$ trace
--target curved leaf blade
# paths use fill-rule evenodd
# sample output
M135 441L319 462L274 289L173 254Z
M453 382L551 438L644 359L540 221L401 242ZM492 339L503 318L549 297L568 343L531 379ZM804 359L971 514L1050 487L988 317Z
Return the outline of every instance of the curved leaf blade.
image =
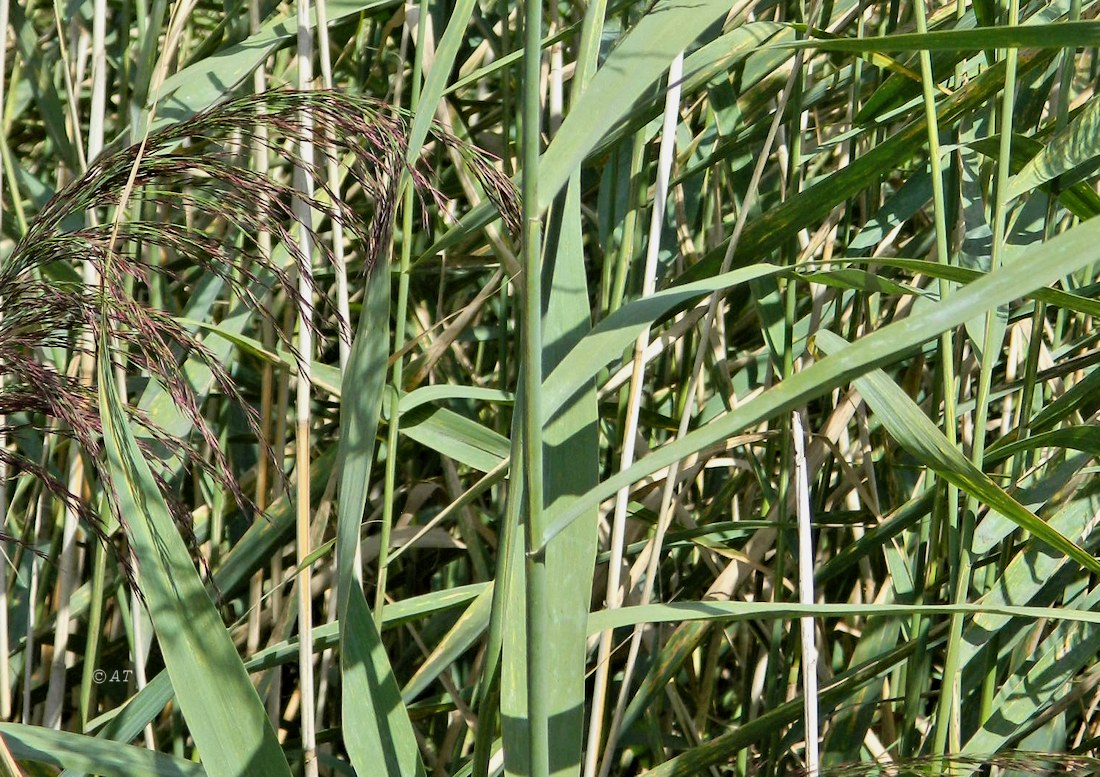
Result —
M291 775L290 769L263 706L228 633L210 599L130 428L119 400L109 357L99 359L98 376L104 444L119 511L128 520L128 534L137 560L140 585L179 705L197 746L206 772L214 777L237 777L242 774Z

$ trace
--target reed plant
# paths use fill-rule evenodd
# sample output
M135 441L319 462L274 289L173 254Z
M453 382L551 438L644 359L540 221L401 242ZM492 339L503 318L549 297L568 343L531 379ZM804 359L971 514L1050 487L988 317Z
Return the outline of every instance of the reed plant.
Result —
M1100 638L1097 502L1100 221L1096 5L1082 0L957 4L671 0L573 3L359 0L0 3L0 544L0 774L578 776L1098 773Z

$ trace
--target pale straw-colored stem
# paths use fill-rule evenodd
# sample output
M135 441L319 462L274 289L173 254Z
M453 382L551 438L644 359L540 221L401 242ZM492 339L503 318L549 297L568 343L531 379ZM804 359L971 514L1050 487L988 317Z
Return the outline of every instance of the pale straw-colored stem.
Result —
M299 362L296 401L296 482L297 490L296 521L297 557L301 570L297 578L299 634L299 687L301 698L300 710L304 771L306 777L317 777L315 700L312 634L311 569L305 561L311 552L310 524L311 520L310 489L311 362L313 351L313 319L311 258L312 254L312 210L304 200L296 198L294 202L295 215L299 222L298 243L305 261L299 272L298 284L300 301L298 329ZM308 0L297 0L297 61L299 90L309 90L312 86L313 39L309 28L310 5ZM313 117L309 109L303 109L299 117L302 127L302 138L299 148L300 163L295 167L295 189L308 197L312 195L312 173L314 154L312 139Z
M339 362L341 372L345 369L350 356L351 334L349 293L343 241L343 226L338 218L331 220L333 263L336 284L338 324ZM323 87L328 90L334 88L327 24L326 0L315 0L320 67ZM340 194L341 184L338 164L331 129L325 129L325 140L328 147L325 154L327 184L332 196L338 198Z
M36 602L39 587L41 560L36 556L32 556L30 578L28 585L27 600L30 605L27 609L27 622L24 652L23 705L21 722L28 725L32 723L32 696L35 652ZM47 501L46 490L41 489L36 501L33 535L35 543L41 540Z
M805 453L804 432L800 413L792 412L792 430L794 449L797 501L799 592L799 602L803 605L811 605L815 602L813 573L813 555L807 459ZM810 616L800 617L806 758L807 777L817 777L819 770L819 725L817 671L818 653L816 645L814 617Z
M250 583L249 598L250 602L247 641L248 653L253 653L259 649L261 625L264 571L260 569L253 577ZM265 362L262 368L261 389L260 428L266 438L270 430L270 422L273 406L273 384L274 370L270 363ZM252 145L252 167L261 174L266 174L269 166L266 125L261 122L256 124ZM261 456L257 463L255 504L260 515L267 509L270 463L267 456ZM265 61L261 61L253 73L253 89L258 95L266 90L267 77ZM259 31L261 22L259 0L249 0L249 15L250 33L255 34ZM256 235L261 258L268 259L271 253L271 234L265 228ZM263 327L263 343L269 349L273 344L273 327L265 321Z

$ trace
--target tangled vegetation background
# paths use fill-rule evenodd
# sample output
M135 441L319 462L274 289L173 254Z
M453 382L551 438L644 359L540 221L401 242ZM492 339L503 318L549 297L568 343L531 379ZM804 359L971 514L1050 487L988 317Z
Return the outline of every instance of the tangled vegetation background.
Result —
M27 775L483 775L1092 774L1100 729L1097 499L1100 222L1096 5L1083 0L957 4L676 0L569 3L209 0L0 0L0 494L4 558L0 584L0 772Z

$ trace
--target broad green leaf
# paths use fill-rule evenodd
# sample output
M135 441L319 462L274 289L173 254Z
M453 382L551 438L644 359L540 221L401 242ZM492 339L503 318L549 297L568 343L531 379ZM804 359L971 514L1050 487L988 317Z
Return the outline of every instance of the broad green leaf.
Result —
M59 731L43 727L13 723L0 723L0 732L5 744L17 760L47 765L110 777L204 777L207 773L200 765L180 758L117 742L111 742L66 731Z
M923 465L932 469L966 493L979 499L985 504L1058 551L1072 558L1087 569L1100 573L1100 562L1011 497L965 457L957 447L950 445L945 436L908 396L882 370L871 370L854 380L854 384L894 439ZM820 331L816 337L817 347L827 354L842 354L852 346L831 331Z
M423 404L440 402L447 400L468 400L484 402L505 403L510 403L514 401L514 396L509 392L475 386L466 386L446 384L441 384L421 387L401 396L399 402L400 413L404 414Z
M547 546L546 572L554 588L544 605L549 611L550 633L530 636L541 641L549 663L555 670L548 707L553 776L579 775L585 722L587 642L586 626L592 595L599 515L595 507ZM547 224L547 247L543 269L543 285L546 302L543 338L543 371L548 375L591 329L591 314L582 235L580 175L575 175L552 207ZM546 422L544 437L544 498L547 506L568 502L597 484L600 470L598 412L594 378L587 380L567 399L563 407Z
M588 622L588 633L596 634L603 630L650 623L677 623L693 621L792 620L805 616L828 619L856 616L891 616L908 618L915 614L932 615L977 615L982 613L1032 619L1049 619L1100 625L1100 612L1062 607L1040 607L978 604L867 604L833 603L801 604L794 602L696 601L635 606L592 612Z
M541 209L548 207L600 138L623 117L640 95L663 77L674 57L689 46L707 27L729 12L729 4L720 0L658 0L628 33L595 74L581 97L575 101L555 137L540 160L538 190Z
M1100 99L1093 97L1067 127L1044 143L1038 153L1015 175L1010 179L1007 197L1012 198L1022 194L1100 156L1100 146L1097 139L1100 132Z
M758 263L753 266L658 292L651 296L628 303L599 323L561 360L544 381L544 406L548 415L552 416L570 396L612 362L620 358L624 349L636 340L639 334L672 311L710 293L756 279L789 272L783 268L765 263Z
M295 13L291 13L266 22L256 34L239 43L227 47L177 72L166 80L160 90L161 103L152 130L185 119L209 107L228 95L268 57L280 47L293 40L297 33ZM327 0L327 20L331 26L355 14L397 6L397 0ZM308 26L312 29L315 24L315 14L311 14Z
M1100 22L1090 21L1014 25L935 31L923 34L913 33L860 38L836 38L814 39L773 44L780 48L797 48L823 51L856 53L894 51L978 51L995 48L1061 49L1066 48L1089 47L1100 45Z
M1090 424L1067 427L1033 435L1021 440L1009 441L998 444L991 445L985 456L986 461L991 464L1004 460L1022 451L1044 448L1059 448L1086 451L1100 459L1100 426ZM1007 439L1003 438L999 443Z
M393 777L426 774L418 745L376 625L354 568L367 496L388 365L390 287L388 263L382 263L366 280L366 298L343 381L338 462L339 498L337 529L338 613L340 628L341 709L344 744L359 775L384 774Z
M123 706L89 723L89 730L99 729L96 737L127 742L139 736L146 725L153 721L173 698L171 683L166 671L153 678ZM383 631L452 608L468 604L474 600L492 584L479 583L442 590L385 605L383 611ZM250 673L295 662L299 656L299 643L296 637L260 650L244 663ZM340 639L340 625L338 621L317 626L313 632L313 653L338 646Z
M1031 544L1018 553L999 573L997 584L982 596L980 604L998 606L1021 604L1046 607L1061 598L1062 592L1056 581L1069 575L1079 576L1077 569L1066 558L1043 545ZM968 665L978 656L984 657L984 651L993 642L1001 651L1013 647L1005 628L1014 622L1009 616L984 613L975 617L971 626L964 632L961 648L960 666L964 672L971 671L978 675L985 672L984 659L971 669ZM1100 505L1096 498L1085 497L1072 502L1049 519L1051 527L1068 537L1081 537Z
M341 650L342 718L345 744L359 775L385 774L391 777L421 777L426 774L407 709L401 699L400 693L372 614L361 591L349 594L341 623Z
M466 38L470 17L477 4L475 0L458 0L452 10L421 91L409 133L406 161L414 165L418 160L423 143L429 132L459 49ZM420 5L420 12L428 12L431 10Z
M894 257L875 257L874 259L858 258L839 258L832 260L836 263L870 263L910 270L934 278L942 278L961 283L969 283L985 276L985 271L945 264L933 261ZM1034 290L1023 296L1028 299L1039 301L1068 310L1084 313L1088 315L1100 316L1100 302L1080 294L1059 289L1045 287Z
M99 358L98 377L103 437L118 510L127 522L127 534L138 562L138 579L180 707L197 746L206 772L213 776L238 777L242 774L290 775L290 770L266 713L230 637L208 595L147 464L134 439L116 391L110 358Z
M877 180L883 170L896 169L915 155L922 154L927 138L926 122L922 116L834 173L815 179L814 183L748 223L738 245L737 257L755 261L766 256L799 230L820 223L839 204L851 199ZM1004 81L1004 62L992 66L940 103L937 111L939 126L949 126L961 117L970 114L1001 89ZM676 282L683 283L713 275L721 265L728 241L724 241L681 275ZM1019 55L1018 74L1021 79L1049 61L1053 52L1025 51Z
M963 753L996 753L1021 733L1029 729L1036 720L1066 694L1075 675L1085 666L1094 660L1100 645L1100 629L1088 628L1084 623L1061 623L1039 643L1027 662L999 687L991 709L991 715L964 745ZM1095 591L1082 604L1086 607L1095 607L1098 597Z
M445 408L421 406L403 415L400 431L405 435L430 449L483 472L489 472L509 455L507 439L470 418Z
M656 449L633 466L604 480L599 486L560 510L548 510L544 543L586 510L627 486L707 446L734 435L759 422L799 406L874 369L896 361L913 348L966 321L978 313L1009 302L1063 277L1096 260L1100 236L1100 220L1082 223L1042 245L1029 247L1010 265L998 269L926 309L869 334L834 356L829 356L799 372L750 401L679 440ZM585 340L577 348L584 350Z
M1060 203L1081 220L1086 220L1100 213L1100 195L1085 182L1078 181L1068 186L1058 188L1056 192ZM1035 138L1014 132L1012 140L1012 157L1010 161L1010 170L1017 175L1023 171L1027 164L1047 146ZM972 147L990 159L998 160L1000 150L999 133L974 140ZM1037 185L1048 193L1052 190L1050 183L1042 183Z
M1094 369L1064 393L1036 412L1029 427L1036 431L1048 428L1063 420L1071 418L1075 412L1086 412L1086 408L1096 406L1100 397L1100 370Z
M478 639L488 626L493 595L493 584L489 583L471 603L447 633L435 645L431 652L420 665L416 672L401 691L401 697L406 704L411 703L443 672Z
M928 293L925 290L899 283L889 279L878 273L849 268L824 272L805 273L802 277L809 281L835 288L859 290L870 293L923 296Z

